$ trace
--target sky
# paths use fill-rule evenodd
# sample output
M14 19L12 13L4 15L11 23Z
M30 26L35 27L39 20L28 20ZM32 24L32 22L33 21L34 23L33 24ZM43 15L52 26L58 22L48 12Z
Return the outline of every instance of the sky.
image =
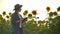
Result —
M51 11L56 11L56 9L59 5L60 7L60 0L0 0L0 13L2 13L4 11L8 12L6 13L12 12L13 14L14 10L13 12L14 6L15 4L19 4L23 5L21 13L23 13L24 10L28 10L29 12L30 14L32 10L37 10L37 14L38 12L37 16L41 19L39 20L43 20L47 18L47 13L46 8L48 5L51 9Z

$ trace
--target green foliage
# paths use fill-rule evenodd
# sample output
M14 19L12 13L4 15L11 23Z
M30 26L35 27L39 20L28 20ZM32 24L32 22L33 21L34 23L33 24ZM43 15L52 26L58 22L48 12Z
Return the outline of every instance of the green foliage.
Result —
M5 21L5 20L4 18L1 22L0 20L0 34L11 34L11 25L10 21Z
M36 21L31 17L34 17L30 14L31 15L27 15L33 19L26 21L28 22L23 22L23 34L60 34L60 16L58 16L58 14L56 12L52 13L51 11L49 14L48 20L47 21L43 20L44 21L39 20L41 21ZM11 23L11 21L9 20L6 21L0 14L1 19L0 20L0 34L12 34ZM50 17L54 17L55 16L57 17L53 18ZM39 26L36 25L40 24L39 25ZM53 16L53 14L55 15ZM45 22L45 26L44 24Z
M41 27L41 24L38 28L37 23L37 22L33 20L33 19L23 23L23 33L26 34L59 34L60 32L60 26L59 28L60 24L60 16L55 17L57 18L52 19L50 18L48 23L50 24L46 24L49 25L49 29L48 27ZM0 23L0 34L12 34L11 27L11 21L8 20L7 22L4 18ZM50 23L51 21L53 23ZM56 22L57 20L57 24ZM36 24L33 24L34 23ZM39 22L39 24L40 24L40 23Z

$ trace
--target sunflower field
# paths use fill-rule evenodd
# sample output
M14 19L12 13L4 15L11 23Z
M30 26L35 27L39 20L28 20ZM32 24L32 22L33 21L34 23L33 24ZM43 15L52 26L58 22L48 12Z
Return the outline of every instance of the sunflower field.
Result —
M39 19L39 17L36 17L37 13L37 12L38 11L34 10L29 14L28 15L28 10L25 10L23 13L23 15L28 17L28 20L23 23L23 34L60 34L60 12L59 14L60 11L60 7L57 8L57 11L53 12L50 12L50 7L46 7L47 12L49 16L48 15L47 19L42 21L43 20L38 20L37 22L36 18ZM12 34L11 23L11 19L12 13L10 11L7 16L6 11L3 11L2 15L1 13L0 16L0 34Z

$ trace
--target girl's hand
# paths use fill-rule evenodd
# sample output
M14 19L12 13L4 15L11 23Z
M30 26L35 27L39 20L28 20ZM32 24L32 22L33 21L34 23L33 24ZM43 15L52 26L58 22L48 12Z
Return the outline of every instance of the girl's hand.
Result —
M21 20L16 20L16 23L19 23L20 21Z

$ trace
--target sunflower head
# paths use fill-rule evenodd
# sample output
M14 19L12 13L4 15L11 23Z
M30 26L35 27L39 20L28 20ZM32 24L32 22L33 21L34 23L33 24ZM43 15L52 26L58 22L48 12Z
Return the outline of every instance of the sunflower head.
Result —
M41 22L41 20L39 20L38 23L39 25Z
M42 23L45 23L45 20L43 20Z
M50 10L50 7L48 6L47 5L46 9L49 13Z
M23 15L27 15L28 11L29 10L25 10L23 13Z
M9 18L8 14L6 17L7 18Z
M49 15L51 18L53 16L53 12L50 12Z
M36 15L37 13L36 9L35 11L34 9L32 12L33 15Z
M60 11L60 7L59 8L58 6L57 11Z
M54 12L53 15L56 16L57 16L57 12Z
M10 11L9 14L10 18L12 15L12 13Z
M36 24L36 21L33 22Z
M6 14L6 12L4 10L2 14L3 14L4 17Z
M28 18L32 19L30 18L32 18L32 14L28 14Z
M1 14L0 13L0 22L3 18Z
M26 16L26 13L23 13L24 16Z

